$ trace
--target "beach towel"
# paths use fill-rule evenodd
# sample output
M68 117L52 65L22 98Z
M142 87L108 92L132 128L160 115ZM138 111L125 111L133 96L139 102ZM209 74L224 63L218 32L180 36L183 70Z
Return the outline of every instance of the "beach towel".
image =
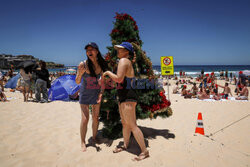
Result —
M236 100L235 97L228 97L228 99L222 99L218 100L212 99L210 96L210 99L198 99L197 97L198 100L211 102L218 101L225 101L223 102L227 101L231 101L244 102L248 102L248 100Z
M15 97L7 97L7 100L18 99Z

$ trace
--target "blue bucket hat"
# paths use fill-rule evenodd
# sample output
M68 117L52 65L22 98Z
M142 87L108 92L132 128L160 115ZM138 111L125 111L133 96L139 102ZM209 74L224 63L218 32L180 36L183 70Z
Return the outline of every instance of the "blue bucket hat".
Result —
M135 51L134 50L132 45L130 44L132 43L127 42L123 42L119 45L115 45L114 48L117 49L124 48L131 52Z
M95 42L92 42L88 43L85 47L85 51L89 45L90 46L98 50L99 50L98 46Z

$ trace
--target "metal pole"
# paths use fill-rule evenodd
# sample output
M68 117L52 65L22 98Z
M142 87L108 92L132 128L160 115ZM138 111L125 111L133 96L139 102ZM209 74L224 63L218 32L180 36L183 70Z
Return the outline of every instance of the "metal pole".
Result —
M170 95L169 90L169 76L167 74L167 81L168 93L168 98L169 102L170 100L169 93Z

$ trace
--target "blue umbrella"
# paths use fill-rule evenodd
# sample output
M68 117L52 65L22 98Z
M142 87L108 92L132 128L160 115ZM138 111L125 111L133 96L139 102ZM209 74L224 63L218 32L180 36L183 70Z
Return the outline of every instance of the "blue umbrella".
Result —
M69 100L69 96L75 94L80 88L80 86L76 84L75 80L76 76L77 75L65 75L58 78L54 81L53 81L50 89L49 90L48 94L49 98L51 101L60 100L67 101Z
M9 80L5 86L5 88L9 88L13 89L16 88L17 83L19 78L20 78L20 74L17 74L17 75L13 77Z

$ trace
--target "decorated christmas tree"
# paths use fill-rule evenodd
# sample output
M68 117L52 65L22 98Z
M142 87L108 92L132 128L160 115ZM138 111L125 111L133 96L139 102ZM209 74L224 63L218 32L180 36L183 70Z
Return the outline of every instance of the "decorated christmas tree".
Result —
M146 52L142 50L142 42L139 35L139 30L135 20L131 16L127 14L120 14L116 13L114 27L110 34L112 45L113 46L107 47L109 51L105 56L105 60L108 62L109 68L112 72L116 73L117 69L117 62L118 58L117 56L117 52L114 48L114 46L122 43L123 42L130 42L133 46L135 52L135 56L131 58L137 80L136 85L136 91L138 98L136 109L136 115L137 119L156 118L157 116L166 117L172 115L172 111L170 107L170 102L166 99L165 92L159 82L159 79L155 76L153 72L151 60L146 56ZM118 107L118 102L116 99L117 91L115 82L109 82L106 86L101 106L100 117L100 121L104 123L103 132L103 136L114 139L122 136L122 127L119 114Z

